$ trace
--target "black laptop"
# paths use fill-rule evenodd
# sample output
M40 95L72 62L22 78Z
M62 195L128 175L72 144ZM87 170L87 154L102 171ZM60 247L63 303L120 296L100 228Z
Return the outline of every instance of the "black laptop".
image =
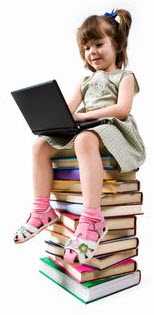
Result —
M106 123L106 119L101 119L93 120L82 122L75 121L73 117L58 85L55 79L51 81L28 87L18 90L10 92L22 113L33 133L37 135L44 135L51 136L55 135L57 136L74 135L85 129L96 126L100 124Z

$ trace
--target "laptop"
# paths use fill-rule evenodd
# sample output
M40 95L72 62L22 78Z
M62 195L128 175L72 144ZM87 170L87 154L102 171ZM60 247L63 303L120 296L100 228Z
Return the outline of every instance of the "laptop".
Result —
M19 90L12 91L11 93L14 99L23 115L32 131L35 135L58 136L71 136L75 135L81 131L85 129L93 127L101 124L106 123L107 119L99 119L81 122L75 121L73 117L58 85L56 80L52 80L47 82L32 86L27 87Z

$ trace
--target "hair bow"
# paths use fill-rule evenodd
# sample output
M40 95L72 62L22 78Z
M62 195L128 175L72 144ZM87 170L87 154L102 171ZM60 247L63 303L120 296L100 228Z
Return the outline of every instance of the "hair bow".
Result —
M121 21L119 16L118 15L117 11L113 9L111 12L111 13L106 12L104 15L105 16L110 17L116 21L116 22L120 23Z
M115 18L117 15L117 11L113 9L111 13L106 12L104 15L105 16L111 17L115 19Z

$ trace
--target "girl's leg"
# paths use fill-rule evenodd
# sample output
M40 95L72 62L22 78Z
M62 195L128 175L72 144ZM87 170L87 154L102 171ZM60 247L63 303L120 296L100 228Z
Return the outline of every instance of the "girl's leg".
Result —
M99 151L100 145L98 137L94 133L89 131L86 131L81 133L76 137L74 145L75 150L77 158L79 163L80 173L80 178L82 190L84 209L91 208L99 208L101 203L101 197L103 178L103 165L100 153Z
M15 238L15 242L21 242L25 241L33 236L38 233L38 228L39 231L56 220L57 216L54 210L50 206L50 193L52 185L53 175L51 157L53 157L57 150L53 148L45 141L43 137L42 138L38 138L36 142L33 146L33 176L34 196L34 200L31 211L30 216L25 225L17 231Z
M66 248L64 259L69 262L72 263L77 255L79 259L80 263L84 263L88 260L93 256L98 245L100 241L107 231L105 222L103 214L101 210L101 197L103 177L103 166L99 150L100 146L99 140L96 134L89 131L84 131L77 136L74 143L75 152L79 163L80 173L80 177L83 200L84 211L80 217L79 223L76 230L74 235L75 239L70 240L70 242L66 245L65 250Z
M50 145L45 141L43 137L42 138L38 138L34 145L33 146L32 154L33 158L33 182L34 194L34 198L40 197L45 197L49 198L50 196L51 189L53 177L52 165L51 158L56 154L57 150Z

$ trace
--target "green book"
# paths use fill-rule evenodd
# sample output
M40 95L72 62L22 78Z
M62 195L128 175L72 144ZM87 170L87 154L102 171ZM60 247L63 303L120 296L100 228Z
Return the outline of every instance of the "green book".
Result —
M77 298L84 303L89 303L91 302L118 292L134 286L140 283L141 277L141 272L138 270L134 272L128 274L124 274L119 276L114 276L103 279L98 279L81 283L77 282L74 278L67 274L61 267L56 264L50 259L47 257L40 258L40 264L41 264L39 272L54 282L73 295Z

